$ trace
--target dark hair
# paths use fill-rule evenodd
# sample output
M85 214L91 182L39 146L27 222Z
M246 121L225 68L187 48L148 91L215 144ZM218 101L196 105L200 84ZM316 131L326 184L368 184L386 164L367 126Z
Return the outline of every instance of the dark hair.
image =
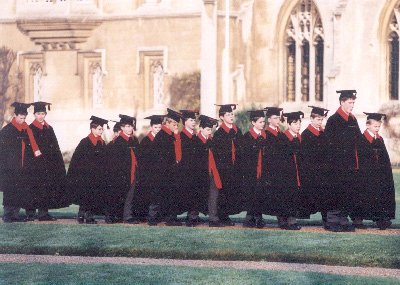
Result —
M366 119L366 124L368 124L369 125L373 123L373 121L375 121L381 123L382 123L382 121L373 119L368 119L367 121Z
M355 99L358 97L355 95L350 96L352 97L346 97L340 98L339 96L339 103L343 101L344 102L350 99L356 100Z
M325 118L325 116L315 113L311 113L310 117L313 119L317 117L320 118Z
M96 129L99 125L100 124L92 123L94 122L90 123L90 129Z
M287 121L288 125L289 125L295 122L300 121L301 123L301 119L288 119Z
M251 122L256 122L261 118L265 118L263 117L253 117L252 119L251 117Z
M20 111L15 111L14 114L18 116L18 115L22 115L27 116L28 114L28 112Z

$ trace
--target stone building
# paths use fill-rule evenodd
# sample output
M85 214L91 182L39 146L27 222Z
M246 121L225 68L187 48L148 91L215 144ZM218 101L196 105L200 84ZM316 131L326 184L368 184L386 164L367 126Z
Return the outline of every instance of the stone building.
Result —
M115 120L120 113L136 115L141 126L147 123L140 119L149 114L162 112L171 102L170 85L174 77L201 72L200 109L205 114L216 116L215 103L239 103L239 109L268 105L281 106L287 110L307 110L308 105L322 106L334 111L339 102L335 89L357 89L358 97L355 112L363 122L362 111L374 112L388 105L399 104L399 0L12 0L2 0L0 6L0 46L4 45L18 52L16 65L22 74L23 95L26 102L37 100L53 102L53 107L47 118L55 127L63 150L71 150L88 131L88 118L92 114Z

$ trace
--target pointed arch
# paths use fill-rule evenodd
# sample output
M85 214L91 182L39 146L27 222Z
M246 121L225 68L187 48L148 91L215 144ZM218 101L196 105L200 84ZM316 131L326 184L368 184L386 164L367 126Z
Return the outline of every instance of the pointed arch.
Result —
M324 44L325 38L323 21L317 5L314 0L304 0L292 1L288 0L283 4L278 16L277 29L278 57L278 78L279 102L306 102L323 101L324 97L323 79L324 73Z

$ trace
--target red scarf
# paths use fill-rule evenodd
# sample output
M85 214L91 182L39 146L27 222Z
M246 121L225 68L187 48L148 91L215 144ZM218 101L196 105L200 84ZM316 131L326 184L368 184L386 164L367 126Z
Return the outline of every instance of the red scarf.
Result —
M104 140L101 137L101 136L96 137L92 132L88 135L88 137L89 139L93 145L94 146L96 146L99 141L102 144L104 144Z
M209 174L213 176L214 182L218 190L222 189L222 182L218 171L213 153L211 149L209 149L208 162L208 168ZM197 136L199 137L203 144L204 144L209 140L211 140L211 136L207 139L200 133L198 133Z
M257 179L259 179L261 178L262 170L262 150L260 149L258 154L257 167ZM254 128L250 128L249 132L254 139L257 139L259 135L255 132ZM260 136L261 136L265 139L266 139L266 135L265 131L262 130Z
M148 137L150 141L153 141L155 137L154 135L153 137L153 133L151 131L147 134L147 138Z
M190 139L192 139L193 135L197 135L196 134L194 131L193 134L189 132L186 128L183 128L182 132Z
M363 134L365 138L370 142L368 143L372 143L374 139L368 131L369 130L365 130ZM376 139L381 139L381 136L378 134L376 134Z
M337 111L337 112L345 121L349 121L348 120L350 116L354 118L355 118L353 114L351 113L348 114L345 112L343 110L340 106Z
M317 129L310 124L309 124L307 128L308 130L316 136L318 137L319 136L321 131L323 131L323 130L321 127L320 130Z
M236 158L236 150L235 145L232 139L231 149L232 157L232 162L234 165ZM223 122L221 125L221 128L227 133L229 133L231 129ZM234 124L232 124L232 128L235 132L236 134L238 131L238 129L236 125Z
M39 150L39 148L37 144L31 129L29 127L26 122L19 124L17 123L15 117L14 117L11 122L12 125L20 132L21 132L24 130L27 132L28 136L33 152L36 157L35 152ZM25 144L25 143L22 139L21 150L21 156L22 160L21 162L22 168L24 164Z
M132 148L130 148L131 162L131 173L130 180L131 186L134 182L135 174L137 166L137 161L136 156ZM128 136L123 132L121 130L120 135L121 137L128 142L129 142L129 139L133 139L132 137L134 136L130 135L132 136Z
M39 122L39 121L35 119L32 123L36 128L37 126L37 128L42 130L45 125L48 129L50 127L46 121L43 122L43 124Z
M274 129L269 126L266 128L266 131L268 131L275 136L278 136L279 130L280 129L276 130Z
M299 173L298 168L297 158L296 154L293 154L293 157L296 168L296 172L297 184L299 188L301 186ZM288 129L287 131L286 129L285 134L291 142L294 138L293 136ZM300 144L301 142L301 135L299 134L297 134L297 137L299 138Z

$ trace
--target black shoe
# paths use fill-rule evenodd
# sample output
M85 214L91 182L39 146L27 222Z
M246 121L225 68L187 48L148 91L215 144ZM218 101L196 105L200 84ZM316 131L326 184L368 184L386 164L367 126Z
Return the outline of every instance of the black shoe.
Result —
M35 220L35 216L29 216L31 215L25 217L25 222L30 222Z
M337 225L332 225L326 224L325 226L324 224L324 229L328 231L335 232L342 232L344 231L342 227L343 226Z
M187 220L185 224L187 227L196 227L199 223L197 219L189 219L191 220Z
M177 220L170 220L166 221L165 225L168 226L182 226L182 222L181 222Z
M84 222L84 216L79 216L77 217L77 221L79 224L83 224Z
M247 220L243 222L243 227L248 228L252 228L256 227L256 221L253 219L249 220Z
M355 232L355 226L351 224L347 224L349 225L341 225L341 226L343 230L343 232Z
M115 223L114 219L112 217L107 215L105 218L105 223L107 224L111 224Z
M235 223L229 218L222 221L222 223L226 226L235 226Z
M209 221L209 227L223 227L226 225L224 224L219 221Z
M136 219L134 218L130 218L126 220L122 223L131 224L137 224L141 223Z
M3 217L3 222L6 223L10 223L14 222L12 218L10 217Z
M154 219L148 219L147 224L150 226L157 226L158 225L158 221Z
M378 226L379 230L385 230L391 226L392 224L393 223L389 220L382 220L384 221L380 220L382 221L377 221L376 224Z
M289 225L290 224L283 224L285 225L281 225L280 228L286 230L300 230L301 228L302 227L297 224L293 224Z
M97 224L97 221L93 218L88 218L90 219L86 219L86 224Z
M367 229L368 227L366 225L362 224L353 224L354 227L358 229Z
M266 222L262 219L260 219L256 221L256 228L260 229L265 227L266 226Z
M58 219L54 217L48 214L48 215L43 216L38 218L39 221L55 221Z

